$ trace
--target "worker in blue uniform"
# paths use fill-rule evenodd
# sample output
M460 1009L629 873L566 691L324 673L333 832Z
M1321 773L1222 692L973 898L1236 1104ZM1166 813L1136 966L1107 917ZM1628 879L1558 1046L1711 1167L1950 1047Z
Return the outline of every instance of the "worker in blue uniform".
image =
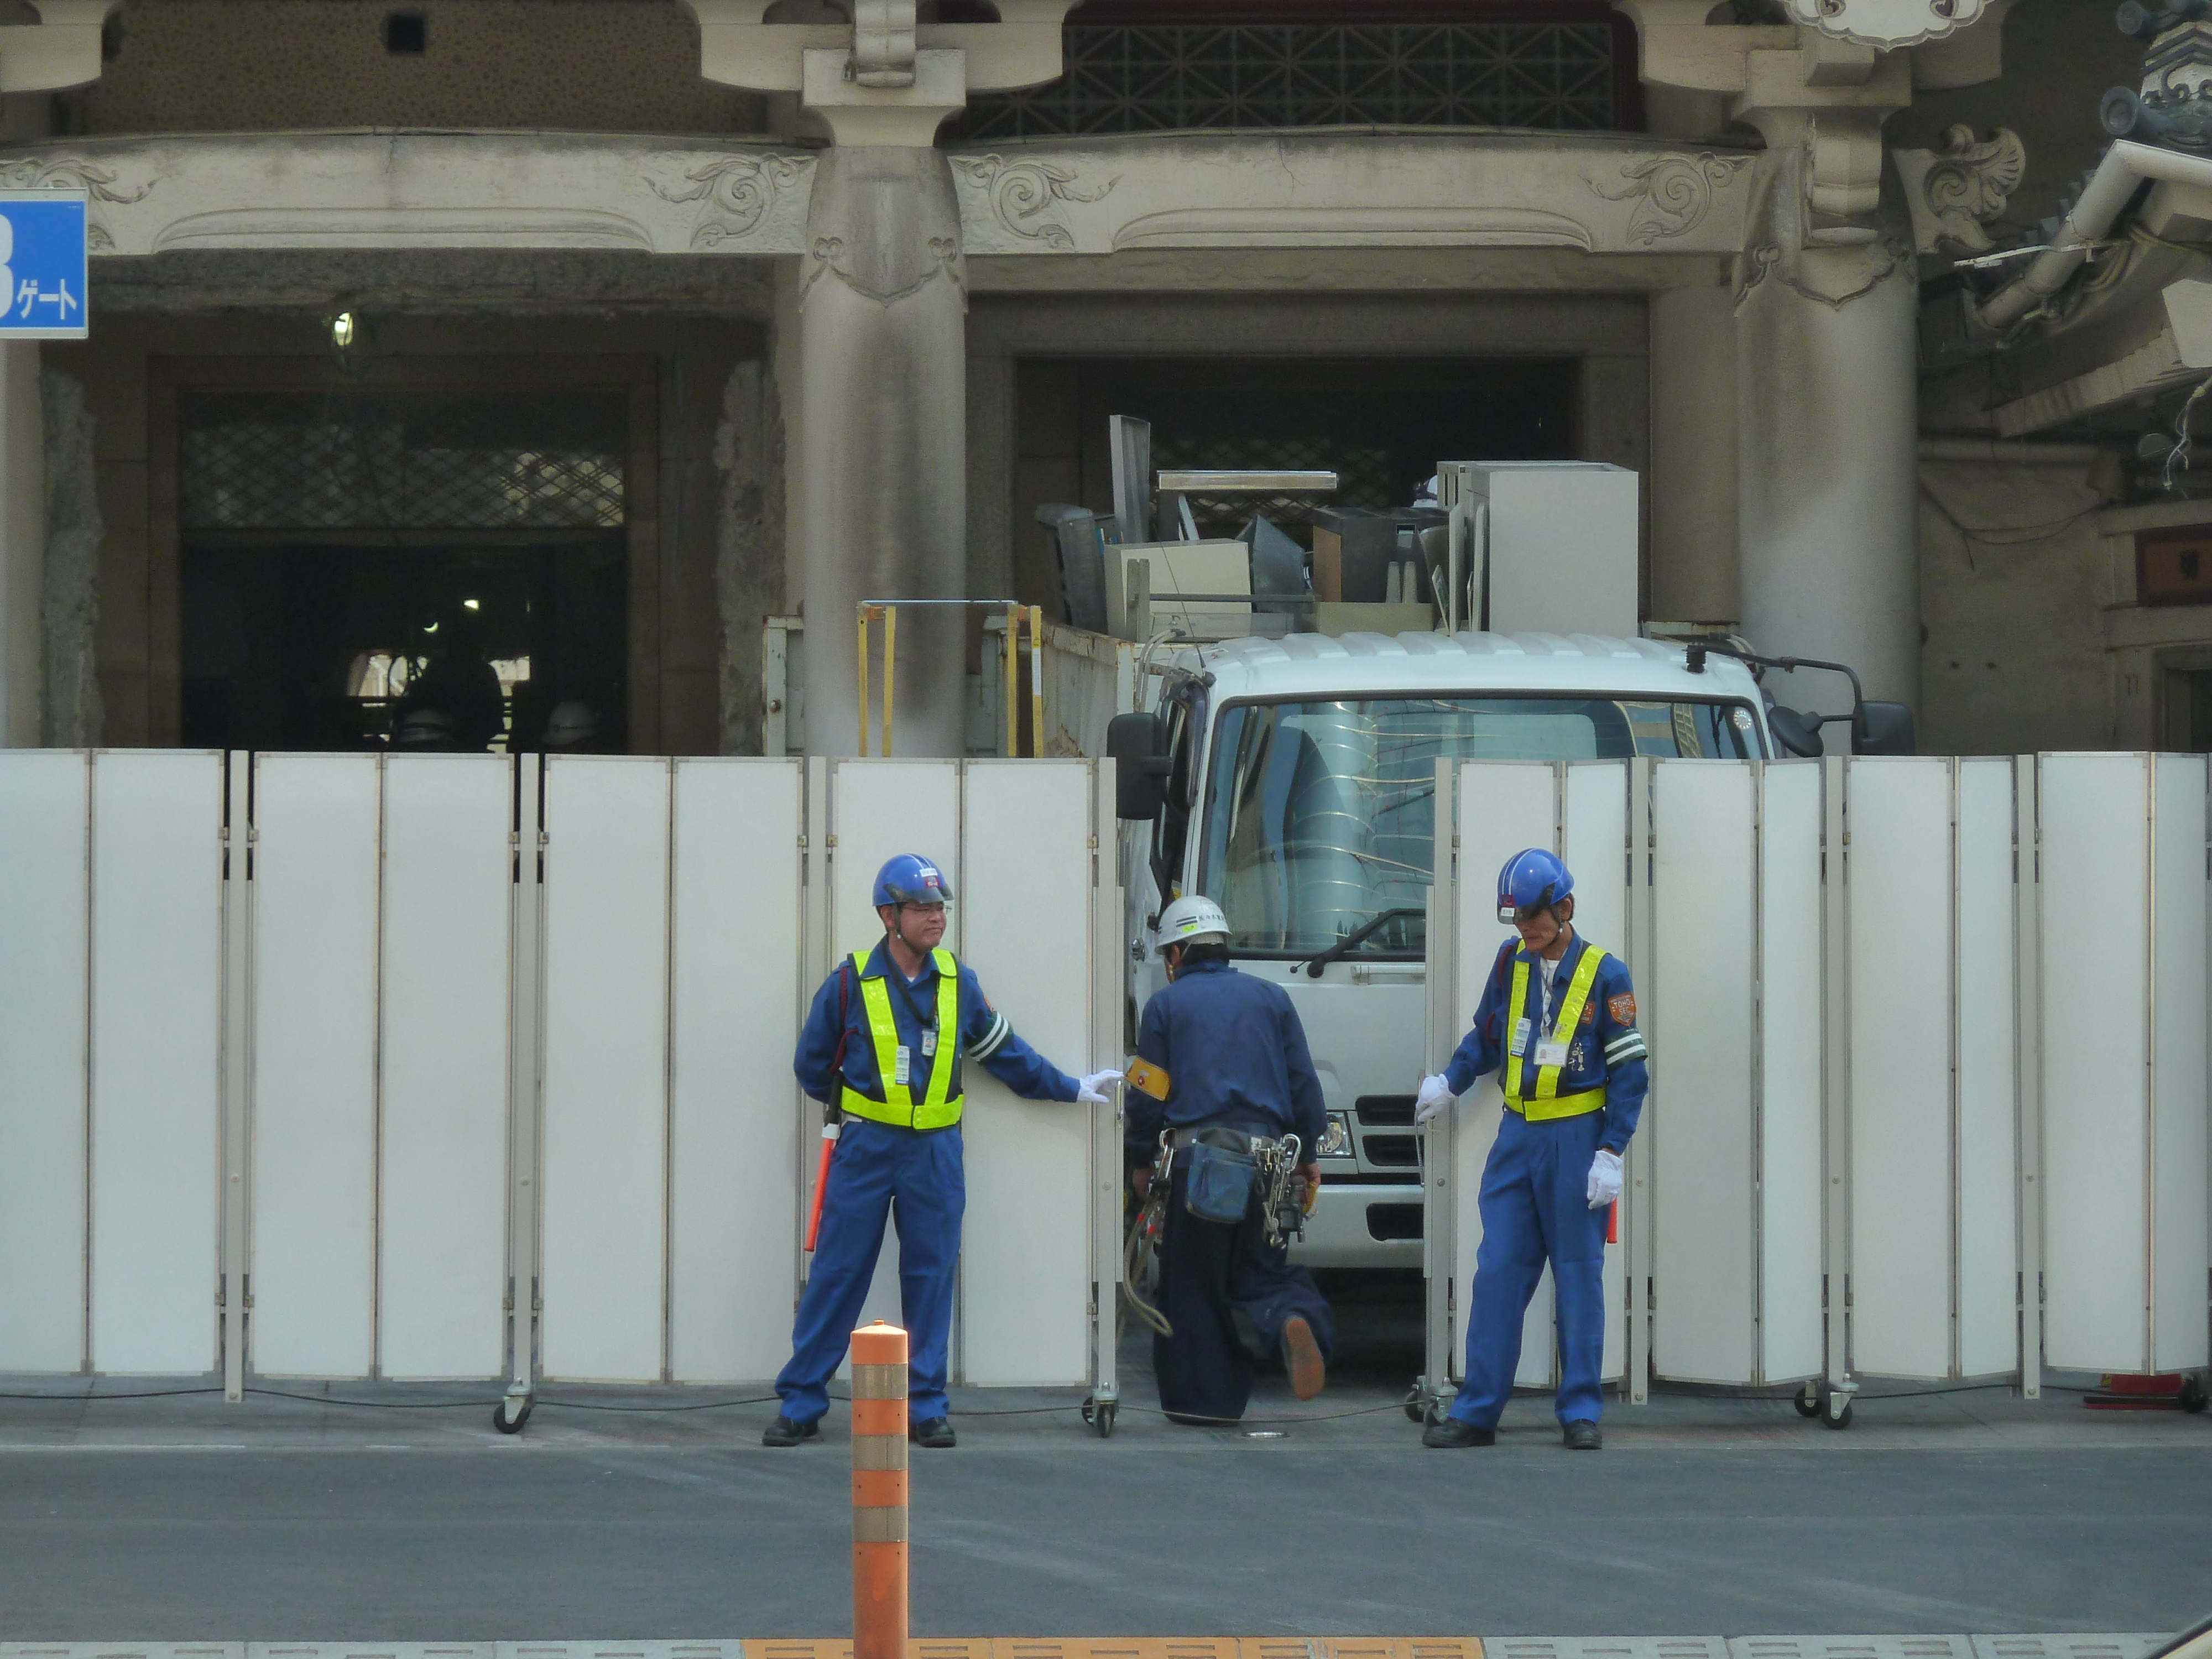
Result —
M965 1194L961 1128L963 1061L975 1061L1018 1096L1103 1106L1118 1070L1072 1079L1030 1048L987 1000L975 975L941 946L951 891L934 864L905 854L882 866L872 894L885 936L871 951L842 961L816 994L798 1045L793 1070L807 1095L841 1111L842 1121L827 1172L815 1258L796 1316L793 1356L775 1384L782 1409L763 1435L764 1444L789 1447L817 1436L828 1405L827 1383L842 1362L872 1278L888 1216L896 1216L902 1316L910 1336L909 1439L927 1448L954 1447L946 1392L950 1331Z
M1517 1369L1524 1316L1548 1258L1553 1275L1561 1380L1554 1406L1567 1449L1599 1449L1604 1335L1603 1254L1610 1212L1622 1189L1622 1155L1637 1126L1648 1085L1647 1050L1626 967L1575 933L1572 875L1550 851L1531 848L1510 859L1498 876L1498 916L1519 933L1501 945L1468 1031L1443 1073L1422 1079L1415 1121L1426 1123L1486 1073L1499 1067L1505 1110L1479 1189L1482 1232L1468 1320L1464 1380L1447 1415L1425 1428L1425 1446L1457 1448L1491 1445Z
M1125 1128L1137 1199L1149 1199L1163 1129L1174 1149L1159 1249L1158 1310L1170 1330L1154 1334L1154 1368L1163 1410L1173 1421L1209 1425L1240 1419L1250 1396L1255 1358L1280 1354L1295 1395L1310 1400L1322 1389L1334 1336L1330 1310L1310 1273L1288 1262L1285 1243L1268 1244L1266 1181L1251 1179L1238 1200L1237 1158L1250 1155L1252 1138L1299 1137L1298 1176L1316 1193L1319 1172L1312 1157L1327 1125L1321 1090L1298 1016L1280 985L1238 972L1227 959L1228 923L1214 901L1192 896L1170 903L1157 926L1170 983L1149 1000L1141 1018ZM1208 1176L1194 1198L1191 1172L1201 1158L1230 1183L1219 1188Z

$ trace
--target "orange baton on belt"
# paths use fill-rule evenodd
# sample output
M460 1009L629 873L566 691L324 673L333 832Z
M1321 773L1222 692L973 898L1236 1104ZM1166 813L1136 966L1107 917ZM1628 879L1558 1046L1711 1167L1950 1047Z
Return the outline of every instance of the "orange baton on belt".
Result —
M840 1133L840 1126L835 1121L824 1125L822 1133L822 1146L804 1250L811 1254L816 1250L826 1192L830 1178L832 1158Z
M907 1331L878 1321L854 1333L851 1344L854 1611L854 1659L906 1659L908 1632L908 1338Z

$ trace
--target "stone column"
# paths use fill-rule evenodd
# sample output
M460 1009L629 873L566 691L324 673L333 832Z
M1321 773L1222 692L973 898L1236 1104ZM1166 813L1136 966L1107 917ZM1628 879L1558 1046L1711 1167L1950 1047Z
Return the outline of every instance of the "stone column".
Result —
M1844 661L1857 670L1868 696L1917 703L1918 690L1916 319L1918 295L1913 259L1881 247L1803 251L1789 270L1778 264L1746 294L1737 313L1742 619L1745 632L1760 652ZM1779 700L1835 714L1849 710L1849 687L1838 675L1805 674Z
M1956 88L1993 80L2002 70L2002 27L2012 0L1787 0L1764 7L1759 24L1718 22L1707 0L1613 0L1638 25L1643 80L1666 94L1654 103L1655 129L1686 136L1711 134L1717 99L1730 121L1756 127L1764 140L1758 201L1735 282L1735 505L1741 624L1762 653L1838 659L1856 668L1869 696L1912 701L1917 693L1918 621L1915 513L1917 281L1914 242L1881 135L1887 116L1911 104L1915 86ZM1681 367L1716 320L1708 302L1686 295L1654 307L1656 501L1654 597L1657 611L1717 609L1727 585L1694 551L1727 514L1713 479L1695 477L1696 371ZM1778 699L1830 714L1849 707L1841 677L1820 674L1775 687Z
M40 349L35 342L0 342L0 747L33 747L40 743L46 501L43 419L40 395Z
M856 605L864 599L960 599L965 595L966 440L964 276L959 222L949 165L933 148L836 146L821 153L813 188L799 302L798 475L801 481L807 750L844 757L857 750ZM896 742L900 755L958 757L964 748L964 622L957 606L902 609L897 623ZM880 665L872 670L871 697L880 721Z
M1785 100L1810 94L1777 72L1777 92L1744 112L1768 141L1759 167L1762 204L1737 271L1738 511L1742 629L1760 653L1839 661L1856 670L1868 696L1917 702L1919 623L1917 516L1917 260L1907 214L1881 143L1883 118L1910 99L1903 60L1893 59L1830 89L1838 102L1806 107ZM1849 712L1849 684L1839 675L1814 672L1771 683L1778 701L1829 714Z
M1651 446L1650 614L1669 622L1735 622L1741 616L1738 579L1736 337L1733 296L1727 286L1660 289L1650 301Z

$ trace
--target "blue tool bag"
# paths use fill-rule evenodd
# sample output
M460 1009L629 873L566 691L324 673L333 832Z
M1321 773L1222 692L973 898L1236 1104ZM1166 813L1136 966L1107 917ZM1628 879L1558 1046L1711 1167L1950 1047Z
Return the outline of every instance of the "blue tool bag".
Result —
M1245 1218L1257 1171L1255 1160L1246 1152L1196 1139L1183 1151L1187 1164L1185 1207L1196 1218L1224 1224L1235 1224Z

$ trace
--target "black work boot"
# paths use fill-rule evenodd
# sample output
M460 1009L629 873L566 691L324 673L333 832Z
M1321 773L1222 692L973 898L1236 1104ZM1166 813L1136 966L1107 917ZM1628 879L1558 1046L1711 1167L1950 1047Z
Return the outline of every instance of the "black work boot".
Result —
M806 1440L818 1437L820 1433L818 1420L799 1422L780 1413L763 1433L763 1444L770 1447L788 1447L797 1445Z
M1586 1419L1577 1419L1565 1424L1563 1430L1563 1443L1565 1449L1571 1450L1595 1450L1601 1449L1601 1435L1596 1422Z
M1421 1442L1425 1448L1459 1449L1492 1446L1495 1441L1494 1431L1476 1426L1450 1417L1443 1417L1430 1424L1424 1431Z
M948 1417L940 1415L910 1425L909 1438L912 1443L927 1449L950 1449L957 1446L957 1437Z

